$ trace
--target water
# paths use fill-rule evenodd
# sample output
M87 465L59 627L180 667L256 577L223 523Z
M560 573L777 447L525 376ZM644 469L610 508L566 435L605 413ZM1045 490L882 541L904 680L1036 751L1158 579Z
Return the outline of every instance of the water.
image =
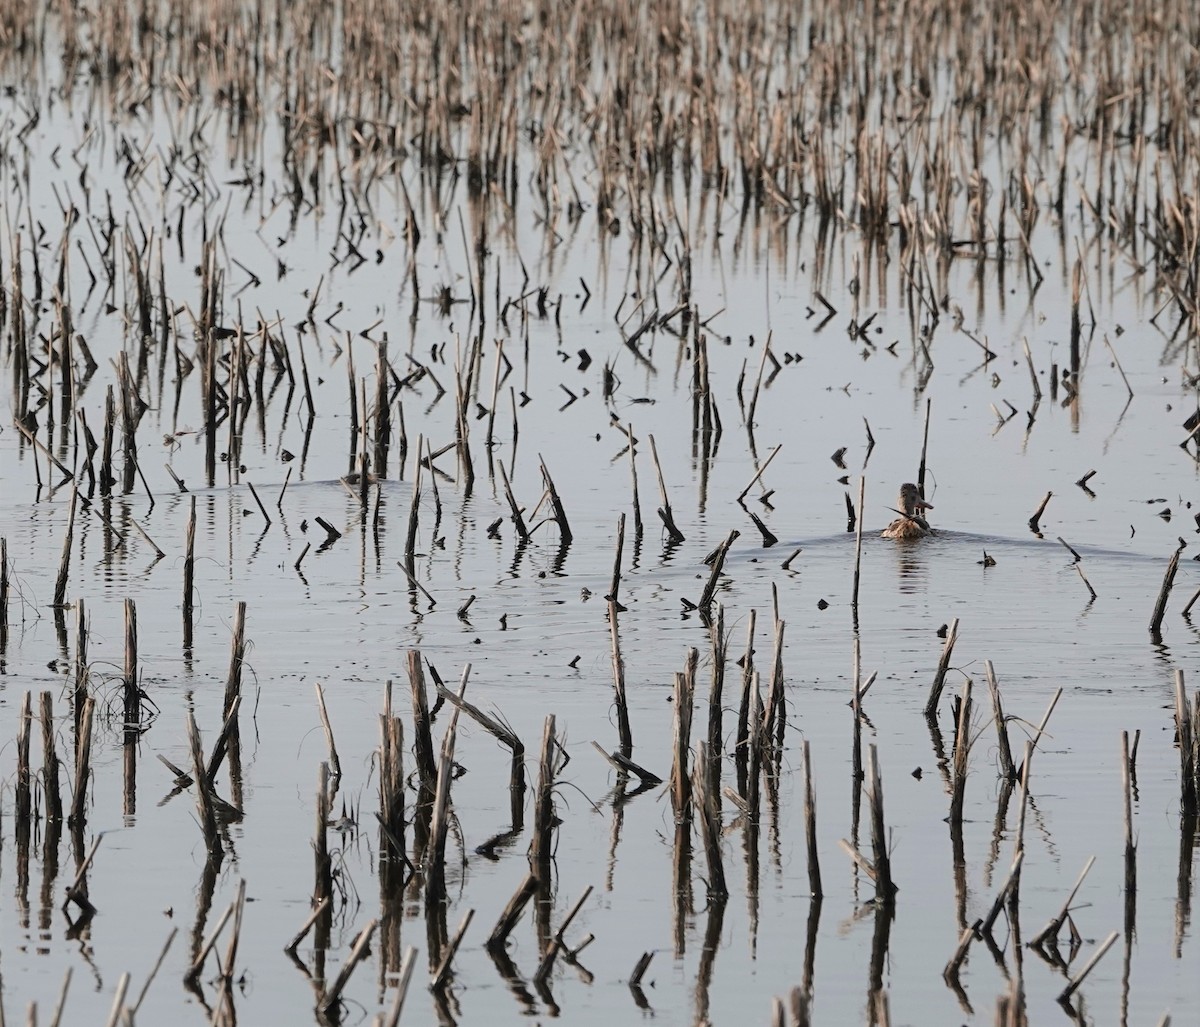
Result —
M994 662L1017 751L1060 687L1064 691L1033 761L1020 906L1022 941L1056 914L1089 856L1097 858L1075 901L1082 946L1069 972L1113 929L1124 933L1074 998L1083 1023L1187 1021L1198 1015L1190 840L1181 820L1172 722L1174 671L1194 679L1198 634L1181 612L1200 582L1185 549L1159 642L1146 630L1170 554L1196 532L1197 464L1179 444L1194 406L1189 345L1149 321L1159 305L1149 285L1100 242L1087 258L1095 329L1087 331L1079 399L1050 398L1050 363L1066 366L1072 258L1043 224L1035 241L1050 255L1044 284L998 267L952 263L945 278L950 307L996 353L986 361L947 309L924 361L896 261L881 271L854 234L821 244L810 219L781 246L770 226L692 200L681 216L693 239L693 294L706 323L713 395L724 431L706 462L692 434L691 354L668 330L646 333L636 356L622 341L653 310L673 307L674 278L653 276L629 232L613 237L595 218L572 224L553 248L532 216L493 238L475 414L492 406L491 383L502 339L512 372L501 378L492 463L504 465L528 517L542 492L539 455L561 493L574 539L542 523L526 546L515 538L498 471L489 469L486 416L468 422L477 479L470 497L451 451L437 458L440 520L427 481L419 502L416 575L435 605L403 577L417 435L436 451L453 441L455 362L478 329L468 305L417 304L415 318L401 243L407 209L396 188L378 190L359 250L383 254L354 269L338 261L342 225L330 210L290 223L264 190L239 212L240 194L226 182L224 321L264 317L299 364L302 335L317 415L309 432L302 385L266 372L267 400L248 415L236 460L206 486L197 370L179 381L173 353L194 349L189 313L175 314L166 360L153 353L138 391L149 405L136 434L146 484L97 507L125 537L121 547L93 512L77 511L68 599L86 602L98 710L84 848L103 835L87 881L98 914L78 936L60 906L74 867L68 835L53 861L42 852L43 824L24 856L4 818L0 927L8 1015L36 1001L44 1018L72 970L64 1023L94 1022L110 1008L119 976L138 994L173 926L180 932L138 1011L143 1022L208 1018L199 996L180 986L199 940L247 884L232 1003L243 1023L316 1021L314 987L281 950L309 915L317 768L328 756L312 689L324 689L344 773L334 803L355 825L332 836L337 894L328 953L298 949L308 974L345 960L357 930L383 916L370 956L349 981L347 1020L368 1018L392 1002L400 951L419 951L403 1022L767 1022L771 999L800 984L811 961L813 1016L823 1023L866 1021L874 983L882 983L894 1023L989 1023L1020 958L1031 1021L1055 1017L1062 972L997 929L1003 964L975 943L960 977L964 999L942 980L962 928L985 914L1012 858L1017 796L998 821L995 727L989 723L983 662ZM483 942L526 871L527 828L489 858L475 851L509 827L508 756L488 733L461 721L445 924L474 910L444 1005L424 989L435 965L420 889L381 898L376 859L378 717L387 680L406 711L405 653L417 647L449 684L471 664L467 699L500 714L527 745L530 780L545 715L553 712L571 758L557 792L551 907L542 911L552 931L587 887L594 888L566 935L581 970L560 962L540 991L531 981L541 953L530 913L512 934L510 979ZM709 634L693 604L709 575L702 559L736 527L719 594L737 659L746 647L747 617L757 610L757 664L770 667L773 585L785 625L787 731L774 801L764 801L757 840L727 801L721 850L731 894L726 904L705 898L706 869L697 843L681 899L674 888L675 829L667 792L613 802L614 774L588 743L617 748L607 605L618 516L627 515L620 635L637 761L666 779L670 767L674 677L692 646L701 652L694 740L708 717ZM73 612L59 632L50 608L70 492L12 426L14 394L0 398L0 529L14 574L0 701L11 740L24 691L54 693L58 752L72 767L69 685L75 643ZM90 144L86 108L58 103L25 137L24 265L42 223L42 270L53 265L62 223L53 188L76 198L62 151L85 145L97 224L100 186L111 188L117 223L141 210L162 240L165 283L174 302L196 311L202 211L166 190L126 186L115 130ZM837 846L850 835L853 539L843 496L867 495L857 632L864 674L879 672L865 705L864 741L878 746L894 875L900 890L878 982L872 981L873 889ZM193 711L209 747L219 725L235 603L248 603L242 714L243 817L228 832L229 851L210 887L191 794L171 794L173 778L154 757L187 766L186 714ZM336 480L351 467L348 365L374 391L375 349L385 330L397 376L433 371L399 393L411 455L402 469L394 451L364 524L356 498ZM938 629L958 617L960 626L947 692L975 683L974 737L957 876L936 744L921 713L943 643ZM117 352L135 350L125 320L130 285L113 298L91 291L80 260L70 264L74 322L100 364L76 403L97 432ZM124 600L137 600L141 685L156 709L138 744L133 803L126 802L121 703ZM938 536L907 546L878 538L899 484L915 478L930 403L928 498ZM470 272L456 211L472 214L457 192L443 235L417 252L423 292L467 297ZM1138 894L1126 924L1119 733L1141 731L1134 815ZM800 741L810 742L814 764L824 901L807 894ZM183 530L193 495L198 517L193 647L182 645ZM168 146L161 110L117 120L137 148ZM71 466L76 447L60 432L57 398L40 409L41 437ZM648 435L685 542L665 544ZM645 532L633 531L626 424L637 437L638 484ZM750 431L737 395L748 405L769 339L780 369L768 363ZM1044 395L1036 409L1021 342L1027 337ZM726 670L727 753L740 673ZM654 952L642 993L627 985L642 952ZM55 323L48 297L27 313L44 335ZM782 448L742 507L735 501L767 456ZM277 174L277 130L262 141L261 165ZM503 303L544 286L550 308ZM781 541L766 549L746 510L754 511ZM225 140L212 140L209 165L233 166ZM217 995L212 959L199 978L204 1003ZM1049 490L1040 539L1026 523ZM1059 535L1081 554L1093 601ZM940 722L948 755L952 729L947 695ZM325 548L318 516L343 532ZM838 311L822 328L821 290Z

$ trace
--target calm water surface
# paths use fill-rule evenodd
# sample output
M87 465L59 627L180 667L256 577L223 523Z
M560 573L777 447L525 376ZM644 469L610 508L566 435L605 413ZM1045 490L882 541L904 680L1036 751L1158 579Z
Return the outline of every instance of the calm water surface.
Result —
M224 243L261 281L231 268L224 315L279 317L294 362L316 281L325 278L305 344L317 416L308 434L302 396L279 384L246 421L238 471L224 463L206 488L199 384L154 356L140 386L139 460L147 482L104 507L127 544L113 548L98 517L79 510L68 565L68 600L86 602L98 716L85 841L104 835L87 881L98 914L80 935L60 907L74 867L68 841L47 861L38 836L22 856L8 814L0 822L0 968L9 1018L34 1001L45 1019L70 968L65 1023L101 1023L124 971L139 991L172 927L181 930L142 1005L138 1021L205 1023L210 1015L182 983L194 945L247 882L234 1002L242 1024L314 1022L314 988L282 949L309 915L317 766L328 757L312 686L323 684L343 769L333 811L355 824L331 836L338 892L327 966L332 977L365 922L391 912L391 936L350 979L346 1022L363 1022L392 1002L398 944L420 952L402 1022L767 1023L772 998L799 984L810 957L816 1023L866 1022L874 930L873 890L837 845L851 834L852 538L844 500L866 479L858 632L864 673L879 672L865 703L865 740L878 746L898 898L882 973L894 1024L987 1023L1020 958L1032 1022L1058 1022L1063 974L997 928L1004 963L973 946L956 995L941 976L964 925L984 915L1012 859L1016 798L998 824L995 730L988 713L983 661L994 662L1016 746L1031 734L1057 689L1063 692L1033 764L1020 909L1023 941L1056 914L1089 857L1097 857L1072 913L1083 944L1071 974L1109 932L1126 930L1119 733L1140 731L1134 823L1139 843L1135 933L1121 937L1074 999L1084 1023L1195 1022L1200 1012L1191 894L1196 862L1181 824L1171 685L1177 668L1196 681L1200 634L1181 609L1196 590L1197 463L1178 445L1195 399L1180 370L1196 364L1150 321L1158 303L1110 252L1090 255L1096 325L1086 338L1078 400L1050 397L1050 364L1065 365L1071 284L1055 231L1045 228L1046 282L1033 292L1022 275L952 263L947 296L994 359L945 317L926 363L915 345L896 265L852 289L864 251L848 233L817 257L813 225L797 231L783 260L735 209L696 223L693 275L723 434L707 461L692 436L691 351L670 332L649 332L633 354L616 326L640 324L637 250L587 218L551 252L534 217L518 217L511 242L498 239L489 272L504 298L544 286L559 315L490 309L477 409L489 408L497 338L513 367L498 390L493 465L503 464L528 515L542 494L539 455L554 476L576 538L566 547L551 523L520 546L485 445L487 417L469 421L477 482L467 497L451 450L437 459L440 520L426 479L419 503L417 576L437 604L411 588L401 571L418 433L437 450L454 440L454 358L477 329L466 306L410 308L398 253L350 272L329 262L340 228L327 211L290 228L286 208L230 211ZM471 664L468 699L502 716L535 754L546 714L554 714L571 758L558 789L552 925L592 886L567 942L596 939L540 993L530 983L540 955L528 912L508 950L522 980L505 980L483 942L527 870L528 830L485 859L475 848L509 827L508 756L482 728L461 722L448 861L450 929L474 909L445 1009L430 1001L427 912L418 890L387 904L376 873L378 720L388 679L407 709L406 652L416 647L449 683ZM773 587L783 622L788 724L774 803L765 803L756 840L726 802L722 851L731 894L725 905L706 900L702 851L693 852L690 896L674 901L674 814L662 788L613 805L614 774L588 743L617 748L607 603L618 516L627 515L620 622L636 760L665 778L670 768L673 676L697 647L701 698L713 669L708 630L695 613L710 550L737 528L718 593L737 659L755 610L758 668L770 668ZM4 742L13 742L23 693L54 694L60 756L70 752L74 612L60 637L50 608L71 491L18 434L8 389L0 397L0 533L7 541L13 584L0 688ZM248 603L242 741L244 808L206 910L203 842L190 794L176 794L158 755L186 765L189 710L210 744L219 729L234 605ZM434 372L400 393L411 459L390 466L364 526L356 499L340 486L351 444L348 365L374 389L375 345L357 334L378 320L398 375L411 355ZM955 871L944 776L922 710L942 646L939 629L956 617L961 627L947 693L971 678L976 699L960 873ZM72 173L55 154L86 137L81 111L57 105L24 139L31 188L13 228L62 222L52 185L68 190ZM75 321L100 365L77 402L96 431L126 327L74 264ZM137 600L142 686L158 712L139 740L133 809L126 807L120 706L124 598ZM909 546L879 539L900 483L916 475L929 402L928 491L939 536ZM807 890L800 741L812 746L825 900L815 907ZM457 227L422 253L422 281L466 295L467 268ZM168 293L196 307L200 222L186 220L187 241L164 247ZM198 517L194 647L182 646L183 530L193 495ZM1176 539L1187 541L1159 643L1146 629ZM90 173L110 189L118 222L133 210L110 146L96 151ZM654 436L683 544L666 545L647 435ZM391 191L374 212L371 249L403 234L404 207ZM783 366L768 370L749 429L737 395L750 399L767 339ZM634 430L644 532L635 538L625 424ZM153 113L125 128L144 142L168 138ZM725 734L731 751L738 670L728 666ZM654 952L642 997L626 985L641 953ZM1044 395L1036 407L1021 340L1028 339ZM781 449L742 508L736 498L777 445ZM811 310L819 289L839 311L825 326ZM56 456L73 465L76 442L55 428ZM1037 537L1026 523L1046 492L1053 492ZM46 299L28 314L45 333L54 319ZM764 549L747 507L781 540ZM191 352L191 321L180 313L173 329ZM1094 601L1059 536L1079 551ZM7 781L15 782L16 745L3 748ZM311 971L318 959L309 937L297 953ZM343 533L325 548L317 516ZM273 520L267 527L246 483L252 481ZM200 983L208 1002L215 993L211 961ZM874 314L865 340L845 328ZM949 693L939 721L950 752ZM135 520L165 553L160 559L130 523ZM695 735L708 717L698 698Z

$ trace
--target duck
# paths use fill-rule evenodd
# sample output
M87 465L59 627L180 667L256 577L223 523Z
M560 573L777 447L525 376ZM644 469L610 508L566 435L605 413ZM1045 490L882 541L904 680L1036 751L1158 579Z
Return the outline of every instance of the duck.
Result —
M933 509L932 505L923 499L917 485L910 482L901 484L896 512L902 515L893 521L881 532L881 537L902 540L922 538L932 534L933 530L921 513L927 509Z

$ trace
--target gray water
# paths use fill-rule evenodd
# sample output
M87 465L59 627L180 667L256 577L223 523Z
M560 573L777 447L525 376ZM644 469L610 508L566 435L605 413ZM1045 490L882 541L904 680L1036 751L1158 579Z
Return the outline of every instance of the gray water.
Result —
M1200 1017L1191 887L1196 862L1180 816L1172 685L1176 669L1195 682L1198 632L1181 612L1200 582L1193 558L1197 462L1180 446L1193 396L1191 348L1149 322L1160 301L1110 250L1091 254L1095 326L1087 326L1080 395L1050 398L1050 366L1067 364L1070 261L1047 225L1038 236L1051 260L1036 292L1011 272L1002 290L995 268L951 263L947 291L992 360L946 315L926 364L911 331L898 266L852 290L869 248L851 232L814 257L814 225L798 229L781 259L765 228L693 211L693 275L699 317L707 323L712 388L724 431L706 465L693 437L688 344L665 331L647 333L636 355L622 342L638 322L639 253L586 217L550 251L534 218L520 218L513 243L497 238L488 280L508 299L524 292L522 259L553 305L548 316L490 305L478 401L489 407L496 346L501 337L512 374L502 381L495 410L494 464L503 464L528 515L542 491L540 455L563 498L574 541L550 523L521 546L484 443L487 418L469 422L477 479L469 497L452 450L436 460L441 519L427 484L420 495L417 576L437 605L411 587L399 568L413 486L413 450L420 433L436 451L453 440L455 355L476 330L467 304L441 315L427 303L413 317L391 241L402 236L405 208L394 191L381 194L368 235L387 257L353 270L329 262L339 227L327 211L290 227L284 207L230 214L225 245L262 278L256 283L230 265L224 315L278 317L293 360L318 278L325 277L304 344L317 416L307 439L302 392L280 385L246 422L238 470L221 463L212 487L204 483L204 449L197 379L154 357L139 389L149 408L137 429L145 481L103 507L124 545L105 540L105 525L81 507L69 561L68 601L85 601L98 711L85 841L102 836L88 888L98 913L78 938L60 907L74 864L64 840L56 867L36 838L23 865L9 816L0 821L0 969L10 1018L34 1001L47 1020L68 968L73 974L63 1023L102 1023L123 972L136 994L173 926L180 928L139 1012L139 1023L205 1022L210 1015L182 984L196 942L247 882L233 1002L242 1024L316 1022L314 990L282 950L310 913L317 766L328 757L312 686L323 685L344 773L334 803L356 823L330 840L336 848L337 901L327 965L330 977L344 961L355 934L383 915L392 932L350 979L346 1022L363 1022L392 1003L399 949L419 951L402 1023L767 1023L771 1000L799 984L809 956L816 1022L866 1022L875 917L872 888L837 845L852 832L851 711L853 641L859 637L863 673L879 672L865 703L865 741L879 746L894 875L899 889L881 980L895 1024L991 1023L996 999L1021 960L1031 1022L1053 1022L1066 1014L1055 1003L1064 974L997 929L1003 964L975 944L961 975L962 997L942 980L963 925L985 914L1013 856L1017 797L998 823L995 727L988 722L984 660L994 663L1017 749L1064 690L1033 763L1020 896L1022 940L1057 913L1085 862L1097 858L1076 899L1073 920L1083 940L1072 974L1111 930L1123 933L1074 998L1083 1023L1155 1023L1168 1010L1177 1024ZM575 901L594 888L568 933L583 969L558 963L544 993L529 983L540 958L537 935L527 912L508 950L522 980L507 980L483 948L492 924L527 872L528 829L489 860L475 848L509 827L508 756L480 727L461 722L453 790L455 829L448 851L450 931L469 909L476 915L456 959L448 1006L438 1008L425 988L437 960L429 952L420 891L382 898L376 867L378 720L386 681L395 680L398 709L407 710L406 652L414 647L449 684L470 664L467 699L500 714L535 754L545 715L554 713L571 759L555 798L559 818L548 917L555 930ZM623 805L612 800L615 775L588 743L617 749L606 595L619 516L627 515L620 622L636 760L665 778L670 768L673 677L695 646L701 655L694 738L702 731L711 668L709 629L682 601L698 599L708 575L703 559L733 528L739 530L716 594L731 633L731 660L745 650L748 617L758 613L754 645L764 677L771 663L773 586L785 627L786 734L775 803L765 803L753 854L745 824L726 802L721 844L731 894L726 905L706 901L702 852L691 862L691 893L677 903L673 883L674 817L664 789L645 791ZM69 684L75 643L74 612L65 615L67 650L50 607L71 491L12 427L12 393L0 396L0 534L7 540L13 583L7 649L0 664L1 741L15 736L24 691L54 693L60 757L72 741ZM203 898L204 844L190 794L172 794L172 776L154 757L187 766L186 713L194 712L207 746L221 719L232 615L245 600L249 641L242 713L243 818L231 830L210 910ZM356 498L336 481L350 468L349 360L374 389L375 341L389 332L389 358L402 376L406 355L428 364L447 392L425 379L401 393L411 459L399 467L395 451L365 524ZM977 698L963 829L964 865L957 879L946 820L950 803L926 721L921 714L942 646L939 628L958 618L960 634L939 722L950 750L949 696L971 677ZM31 167L28 204L13 223L36 239L34 222L62 222L52 189L70 190L71 170L54 153L87 137L82 112L59 104L23 140ZM95 431L113 358L129 344L119 296L112 312L73 264L76 325L101 364L77 403ZM139 742L134 811L125 808L120 698L124 599L137 601L142 687L157 710ZM937 536L908 545L879 539L899 483L916 477L929 402L928 495ZM1138 732L1135 922L1127 926L1123 859L1120 731ZM811 743L825 900L807 893L800 742ZM422 280L461 297L469 271L457 229L422 253ZM168 293L195 306L199 245L195 234L164 247ZM196 497L195 643L185 649L181 617L183 536L190 500ZM851 611L855 536L846 532L846 497L865 479L862 579L856 620ZM111 146L97 146L90 165L121 218L132 206ZM686 540L665 544L648 436L654 436L674 513ZM750 429L738 401L738 377L748 402L765 346L804 358L767 371ZM1147 626L1177 539L1187 541L1159 641ZM745 502L781 540L767 549L737 498L775 446L782 448ZM636 538L624 425L635 434L644 532ZM728 666L725 729L731 751L738 669ZM643 996L626 984L639 955L654 952ZM145 143L169 134L154 118L123 126ZM1044 395L1036 407L1021 340L1028 339ZM41 432L71 466L74 438ZM818 330L819 288L839 313ZM876 316L866 340L850 336L849 320ZM9 814L15 745L3 747ZM172 327L186 352L194 346L186 315ZM30 313L44 333L54 317L46 300ZM343 532L323 549L316 516ZM1048 490L1039 538L1026 523ZM209 1003L217 991L209 961L200 986ZM1060 536L1080 553L1092 598ZM267 526L246 483L254 483L272 521ZM312 969L311 934L297 954ZM620 383L606 401L604 368Z

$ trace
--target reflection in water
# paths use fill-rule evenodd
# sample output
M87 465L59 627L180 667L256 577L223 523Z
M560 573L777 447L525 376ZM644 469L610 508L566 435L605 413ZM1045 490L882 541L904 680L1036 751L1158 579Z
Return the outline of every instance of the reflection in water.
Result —
M1173 950L1176 959L1183 958L1184 941L1188 936L1191 918L1192 878L1194 867L1193 858L1200 821L1195 814L1186 814L1181 817L1179 828L1180 833L1174 941Z
M893 554L897 575L898 591L905 595L916 595L925 593L927 585L928 556L929 540L917 539L915 540L897 540L890 543L889 547Z
M0 632L1 672L15 665L22 676L41 676L49 685L69 676L71 666L79 682L76 711L90 686L83 594L98 621L95 649L99 666L120 664L119 602L135 591L144 621L146 688L158 697L161 687L168 719L184 707L216 729L225 713L218 705L219 689L204 688L203 675L224 670L229 600L247 598L256 615L255 671L264 683L261 738L246 736L246 767L241 766L239 740L230 738L230 780L236 805L242 806L242 771L245 771L246 828L271 841L245 845L241 859L258 864L261 909L273 918L281 903L307 901L307 875L299 888L293 878L269 892L290 870L279 861L275 841L297 818L286 793L295 783L297 753L312 727L311 710L295 700L287 685L299 677L330 676L330 703L341 705L347 748L360 754L364 778L382 774L376 706L382 682L395 672L398 650L418 634L434 660L453 662L468 639L480 646L482 702L524 730L548 711L567 706L578 741L613 727L608 661L629 658L629 709L624 726L617 725L623 755L633 757L632 736L636 728L639 761L661 770L667 750L665 668L703 640L715 651L705 743L711 752L696 767L714 790L734 779L749 811L738 821L728 805L721 825L741 832L713 848L745 873L729 876L747 907L728 907L737 919L734 943L720 949L726 902L710 885L706 920L702 928L693 906L704 872L693 854L690 832L682 815L672 844L662 830L662 804L629 800L657 787L645 780L632 792L623 771L600 806L612 805L611 818L595 829L578 807L563 811L562 854L548 865L534 928L524 938L513 936L522 963L530 957L520 946L546 947L561 887L568 878L594 876L607 881L606 905L595 912L599 987L590 994L597 1009L609 996L600 994L602 984L628 972L625 957L644 932L670 930L675 954L699 958L694 994L681 999L677 981L658 981L657 1002L664 1009L681 1009L691 998L698 1018L728 1019L745 975L777 970L808 901L802 989L806 1001L814 992L821 899L794 895L796 793L792 765L797 731L833 740L818 747L840 826L822 831L821 845L846 832L856 848L862 828L862 736L875 737L881 746L924 750L930 743L944 785L961 784L966 776L949 777L949 763L936 719L930 722L928 742L911 693L886 687L903 675L927 683L937 650L934 627L961 615L964 633L962 669L994 656L1011 684L1014 710L1028 709L1056 677L1067 645L1089 662L1087 685L1074 688L1081 713L1061 735L1067 740L1045 755L1044 817L1031 799L1028 812L1043 833L1031 847L1027 871L1041 894L1061 884L1059 863L1073 863L1074 846L1103 844L1096 807L1108 792L1090 780L1110 749L1112 724L1147 728L1147 736L1162 741L1162 718L1154 701L1161 684L1156 667L1167 670L1198 645L1200 634L1187 622L1164 622L1164 638L1169 642L1146 646L1146 614L1159 571L1135 552L1083 550L1089 554L1088 571L1100 586L1100 599L1086 605L1075 567L1062 565L1060 549L1049 541L944 533L912 544L868 540L863 568L869 590L864 593L862 635L879 659L881 687L872 693L873 723L856 709L851 732L844 732L846 655L859 612L840 622L834 616L845 609L848 546L843 536L808 541L780 595L775 593L776 650L771 671L766 723L775 715L774 746L760 767L749 757L752 727L763 723L755 670L753 607L774 592L780 559L752 546L733 551L721 577L721 597L732 619L751 625L742 665L741 691L724 690L724 674L738 672L725 656L724 612L680 620L679 597L694 596L701 555L736 524L743 524L747 509L727 502L748 476L740 439L731 436L719 460L715 432L710 447L700 406L699 436L693 419L694 463L687 463L685 430L672 436L680 409L661 395L662 412L646 410L646 431L658 431L669 476L700 486L697 500L685 485L678 492L688 538L663 540L653 526L644 538L638 521L622 600L625 638L617 639L615 608L608 625L600 605L566 604L561 597L583 591L599 595L610 563L611 523L626 512L630 496L623 450L612 478L582 459L558 473L578 534L570 546L553 535L553 525L538 529L533 539L513 537L496 483L467 497L436 464L432 441L427 435L420 465L430 472L430 492L413 505L411 485L380 481L372 508L336 484L300 481L264 503L279 510L265 530L248 502L248 485L203 492L197 518L204 522L195 565L183 571L187 596L196 602L179 617L180 537L192 496L169 490L147 503L140 494L106 498L89 507L81 520L71 566L72 601L76 601L78 626L73 661L68 662L68 639L62 606L46 617L40 598L12 611L15 636ZM940 825L945 805L934 776L915 788L902 773L893 786L898 880L914 883L908 894L952 888L953 917L913 917L901 896L895 917L880 903L865 904L861 915L874 915L869 974L871 1018L886 1020L888 1000L910 1009L925 997L920 992L930 953L948 948L948 928L968 924L979 871L987 892L1003 840L1013 783L1001 780L998 801L983 787L957 799L967 806L962 823L991 824L974 839L970 828L952 820L948 847ZM455 784L455 808L464 826L463 905L497 896L497 876L510 867L524 841L523 765L515 753L505 776L487 763L491 741L463 737L463 766L475 772ZM305 475L306 461L324 470L344 458L343 432L333 444L313 432L314 417L296 428L290 388L282 409L257 402L258 440L245 433L227 464L231 482L241 459L254 466L248 477L268 482L285 439L302 456L293 466ZM65 531L63 496L30 487L30 496L16 497L6 481L0 514L22 574L51 581ZM383 838L373 863L343 853L347 874L380 878L380 982L398 972L405 872L402 852L390 853ZM1186 819L1176 837L1171 822L1167 845L1178 846L1178 887L1173 908L1143 894L1143 934L1172 930L1181 954L1189 933L1195 825ZM132 872L178 862L177 824L163 818L176 810L142 801L130 836L138 845ZM97 769L94 801L96 809L120 810L122 798L131 815L147 770L135 777L135 744L170 745L170 729L127 735L128 774ZM521 1011L574 1014L579 991L542 978L526 987L509 963ZM1134 888L1126 882L1126 965L1121 977L1127 1003L1130 977L1168 983L1179 973L1138 956L1129 943L1133 938ZM864 931L823 942L823 969L835 981L847 965L857 979L866 960ZM211 431L202 442L174 425L170 458L180 473L201 480L202 448L226 437ZM795 514L808 489L788 489L777 475L760 510L776 531ZM28 834L17 836L18 924L28 926L31 861L37 858ZM426 944L430 961L446 946L448 907L430 901L425 909ZM751 463L759 465L755 430L771 445L780 402L763 387L760 424L748 432ZM538 404L524 414L528 428L557 447L561 422L584 413L586 402L554 421L538 421ZM586 795L602 795L612 783L604 764L571 768ZM472 987L438 992L436 1014L446 1024L472 1001ZM220 865L213 861L201 883L196 929L207 927ZM338 940L333 919L319 928L314 981L324 982L324 963ZM626 396L616 384L607 400L596 437L615 427L623 442L632 442L632 428L607 422ZM857 901L859 870L829 876L835 904ZM43 847L43 909L58 869L51 824ZM718 400L731 410L729 359L713 371L712 415ZM478 595L478 628L456 617L447 596ZM905 426L904 414L885 401L870 413L887 430ZM406 512L421 513L420 533L409 553L400 553ZM1016 902L1010 911L1015 960L1013 1003L1022 1003ZM1147 789L1160 787L1167 743L1148 756ZM539 394L541 365L527 360L521 395ZM516 459L515 435L509 454L495 454L512 478L529 473ZM156 397L152 375L141 381L155 407L170 414L160 378ZM191 416L192 393L176 388L176 423ZM985 936L1002 980L1010 973L990 933ZM416 381L400 384L393 400L421 397ZM800 481L808 458L782 449ZM162 561L144 546L146 529L169 555ZM444 555L441 482L448 496L444 534L454 552ZM496 811L507 810L512 827L495 835ZM857 366L855 387L869 381L876 364ZM445 424L413 425L443 439L451 435ZM960 383L963 394L987 376L971 371ZM16 459L17 479L29 466L19 450L1 454ZM756 789L765 784L765 824L760 824ZM834 507L827 489L813 502L814 509ZM421 837L427 832L425 805L413 826ZM172 693L177 669L182 667L188 687ZM979 570L980 541L995 562ZM1118 680L1134 693L1134 701L1108 687ZM787 708L776 700L776 681L784 679ZM1041 411L1040 432L1052 427L1053 411ZM972 979L997 973L991 967L972 966ZM425 417L436 422L441 411L435 396ZM764 384L787 382L778 365ZM403 803L395 811L398 835L404 835ZM402 799L407 786L398 765L396 793ZM926 381L934 369L928 361L914 370ZM1087 692L1105 692L1104 704L1088 703ZM764 849L774 874L759 875ZM375 465L386 467L387 450L376 449ZM976 759L972 772L986 774L988 760ZM566 432L556 455L579 438ZM169 885L145 882L170 900ZM1096 988L1111 986L1114 975L1096 977ZM466 958L461 973L470 986L473 971ZM408 879L410 897L418 896L419 878ZM148 475L153 473L149 447L142 445ZM882 991L888 963L898 970ZM307 525L329 524L332 529L307 533ZM827 1010L832 1019L845 1018L844 1007ZM955 735L955 753L963 753L962 730ZM60 436L57 450L66 459L66 436ZM908 845L914 834L935 844ZM1136 987L1130 1020L1138 1023ZM228 831L221 848L234 856ZM505 632L506 617L523 630ZM251 408L236 398L241 419ZM401 555L410 557L403 571L395 563ZM727 340L736 362L744 354ZM827 516L818 532L836 527ZM574 579L570 588L548 579ZM826 615L815 600L828 597ZM1022 456L1035 461L1038 445ZM837 401L854 402L851 389ZM634 999L649 1004L635 985ZM82 920L74 934L92 929Z

